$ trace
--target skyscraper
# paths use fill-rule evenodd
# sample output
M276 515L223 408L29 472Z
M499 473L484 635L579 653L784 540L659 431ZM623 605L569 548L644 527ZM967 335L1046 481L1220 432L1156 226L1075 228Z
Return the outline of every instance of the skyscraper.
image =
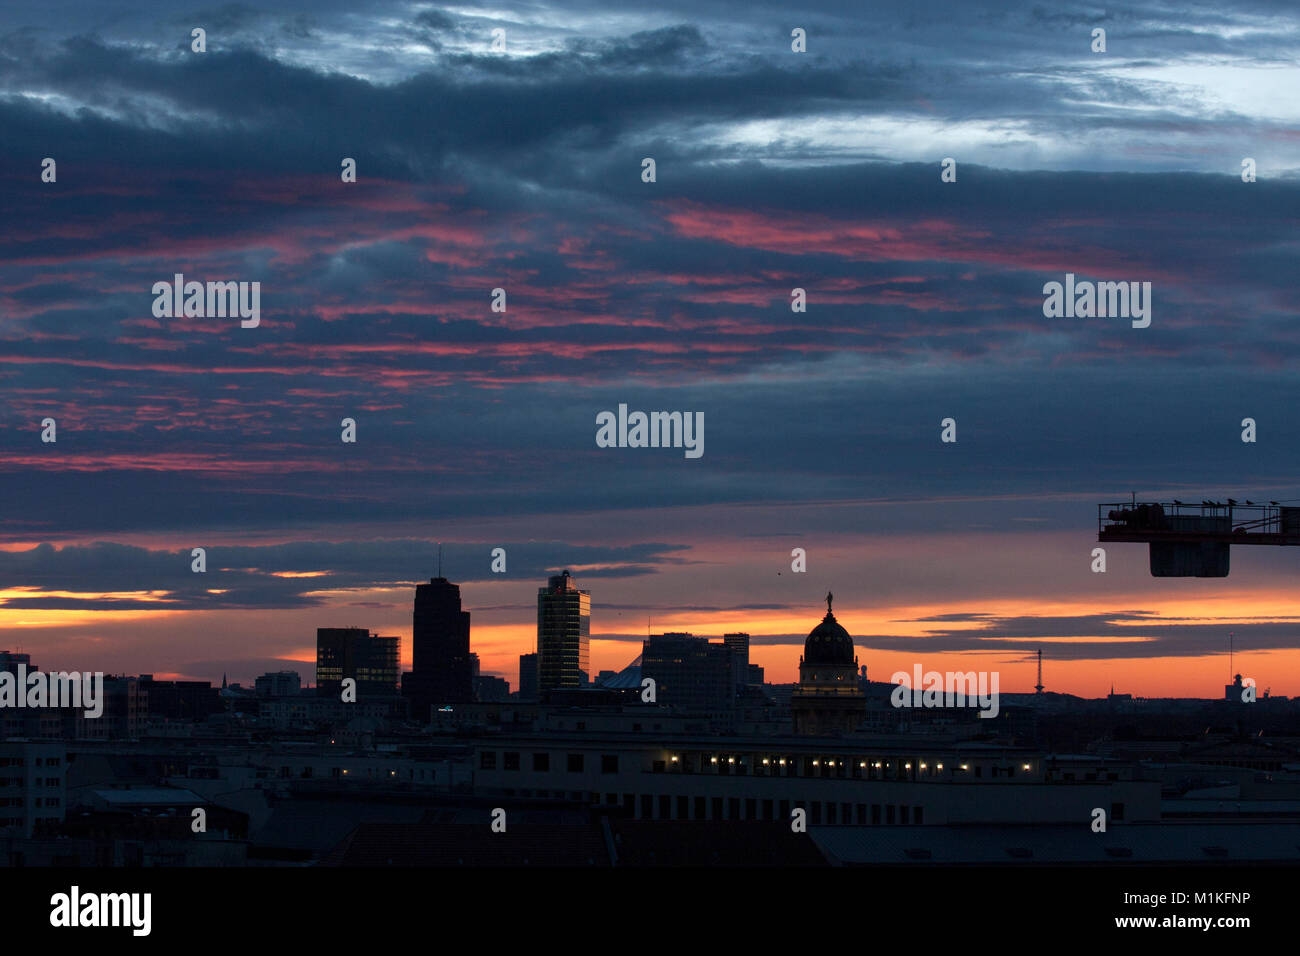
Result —
M538 655L534 653L519 655L519 700L524 701L536 701L538 697Z
M737 688L746 686L749 682L749 643L750 637L748 633L739 632L735 633L724 634L723 643L731 651L731 660L733 692Z
M566 569L561 575L549 577L547 586L538 591L538 660L540 692L563 688L579 688L587 685L589 677L590 592L579 590Z
M402 678L403 694L411 700L413 718L427 721L431 708L474 701L470 651L470 613L462 610L459 587L441 576L417 586L413 612L413 670Z

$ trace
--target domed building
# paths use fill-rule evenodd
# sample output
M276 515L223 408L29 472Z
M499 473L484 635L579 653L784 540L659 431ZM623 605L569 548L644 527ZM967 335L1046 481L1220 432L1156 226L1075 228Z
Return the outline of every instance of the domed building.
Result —
M865 716L865 697L858 684L858 664L851 635L836 620L831 609L833 595L827 594L827 614L806 638L804 654L800 657L798 689L792 694L791 705L795 733L814 735L848 733L856 729Z

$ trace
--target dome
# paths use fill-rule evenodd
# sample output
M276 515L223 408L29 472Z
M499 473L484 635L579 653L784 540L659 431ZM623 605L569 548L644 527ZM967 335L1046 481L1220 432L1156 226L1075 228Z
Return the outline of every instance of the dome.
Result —
M804 663L812 665L855 665L854 645L851 637L842 625L838 623L830 609L830 603L828 594L828 610L823 620L814 628L805 641Z

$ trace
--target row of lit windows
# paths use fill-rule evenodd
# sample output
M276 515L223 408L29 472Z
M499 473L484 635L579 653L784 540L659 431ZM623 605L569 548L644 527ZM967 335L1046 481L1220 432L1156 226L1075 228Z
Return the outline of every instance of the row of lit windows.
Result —
M872 760L838 757L814 758L789 756L756 758L751 755L712 754L702 757L691 755L672 755L667 762L661 760L653 761L653 772L665 772L668 768L680 772L712 770L720 773L753 774L757 776L807 776L838 777L931 776L946 772L953 775L969 773L978 778L984 776L985 766L913 760ZM500 763L496 751L481 751L479 768L483 770L522 770L520 752L502 752ZM531 756L531 769L535 772L551 772L551 753L535 751ZM581 773L586 771L585 754L568 752L565 761L566 772ZM620 768L618 755L601 755L601 773L618 773ZM991 777L1016 776L1017 766L989 767ZM1020 772L1030 772L1032 763L1019 764Z
M675 771L692 772L706 768L724 773L731 772L743 774L752 770L755 775L784 776L821 776L856 777L906 773L914 775L933 775L945 771L945 763L914 760L869 760L858 758L830 757L826 758L764 757L760 760L749 755L713 754L697 758L693 755L671 755L668 761L654 761L654 772L662 772L669 767ZM974 776L983 777L983 767L964 763L954 764L948 763L948 773L973 772ZM993 767L991 776L1015 776L1016 766ZM1022 763L1019 770L1026 773L1032 769L1032 763Z

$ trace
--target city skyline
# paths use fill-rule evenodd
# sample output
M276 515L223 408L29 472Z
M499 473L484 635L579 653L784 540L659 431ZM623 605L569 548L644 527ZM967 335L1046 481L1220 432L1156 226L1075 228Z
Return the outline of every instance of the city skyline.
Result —
M973 667L1000 671L1004 693L1031 693L1037 674L1037 653L1045 647L1046 690L1087 698L1104 696L1112 690L1138 697L1176 697L1216 699L1235 671L1257 681L1261 694L1269 690L1274 696L1295 696L1273 682L1268 672L1252 665L1267 655L1243 646L1237 634L1230 653L1226 633L1222 653L1207 657L1208 686L1163 692L1158 684L1147 686L1121 679L1099 687L1077 684L1079 663L1051 656L1061 643L1014 636L1007 639L1025 644L1024 659L1008 659L1005 650L980 653L931 651L924 654L872 649L852 626L846 628L863 655L861 664L868 667L871 680L882 682L899 672L910 673L918 662L925 670L967 670ZM648 631L591 637L592 643L604 645L592 651L591 683L600 671L621 671L641 653L641 643L647 636L688 635L721 643L728 636L747 635L749 661L765 669L767 684L798 684L799 662L807 632L759 633L739 626L757 619L738 615L754 611L733 611L709 618L728 631L700 627L699 611L659 609L662 613L647 620ZM481 671L508 680L513 691L519 690L518 655L514 653L515 644L500 645L500 627L489 627L493 649L485 655L472 625L468 626L471 653L495 662ZM298 671L304 686L317 685L318 643L311 644L311 659L265 658L251 670L235 673L230 682L251 685L254 677L280 670ZM140 669L104 667L105 673L149 673L161 680L209 680L220 683L212 674L187 674L146 667ZM400 669L409 670L414 655L411 627L385 626L384 631L400 632ZM515 634L532 626L528 636L513 638L527 643L518 645L521 654L534 653L537 647L537 621L510 628ZM767 619L778 618L797 627L802 608L769 609ZM335 623L318 625L318 632L353 630L366 635L371 626ZM843 611L841 600L840 623L870 616L871 611ZM443 577L431 581L458 594L461 585ZM636 609L605 607L606 613L622 617ZM919 627L937 621L923 618L907 622ZM593 617L599 619L600 601L592 599ZM466 604L466 624L477 609ZM561 576L547 575L552 587ZM58 669L52 660L44 669ZM411 601L405 603L409 621Z
M1294 500L1300 493L1294 229L1300 211L1295 10L1275 2L1108 7L1102 23L1025 0L953 8L928 2L870 12L833 0L795 9L710 3L627 4L608 14L574 0L489 12L404 3L231 6L191 13L69 1L6 6L0 31L0 122L7 129L0 198L12 224L0 239L0 498L0 640L67 669L155 670L204 680L309 661L316 626L357 623L412 641L405 592L437 569L436 542L449 542L444 573L466 586L484 672L508 675L531 641L532 587L567 566L593 591L591 668L625 664L649 614L662 630L750 631L755 662L792 681L801 637L827 589L873 673L908 669L916 657L1006 671L1006 686L1033 686L1033 649L1044 646L1047 687L1093 695L1114 686L1170 695L1204 693L1227 680L1226 633L1265 688L1300 696L1296 549L1235 548L1228 579L1150 579L1144 546L1109 546L1106 574L1091 572L1097 503L1139 498ZM622 409L677 412L708 440L664 449L602 439L601 417ZM152 290L192 282L257 284L259 316L199 315ZM1074 310L1047 291L1108 282L1141 292L1141 319ZM806 550L807 575L791 570L791 549ZM206 548L207 571L191 572L193 548ZM496 547L508 555L505 575L489 570Z

